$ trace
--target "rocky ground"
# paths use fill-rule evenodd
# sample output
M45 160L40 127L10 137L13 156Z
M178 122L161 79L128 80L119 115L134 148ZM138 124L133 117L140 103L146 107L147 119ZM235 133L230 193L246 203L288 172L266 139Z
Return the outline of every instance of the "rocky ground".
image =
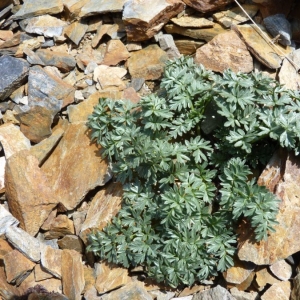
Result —
M291 89L300 90L300 50L297 45L300 41L300 3L295 0L267 0L239 1L247 12L261 28L262 32L255 28L234 1L230 0L127 0L1 0L0 6L0 155L0 299L83 299L87 300L108 299L155 299L160 300L179 299L184 300L225 299L248 300L300 299L299 251L300 205L298 197L300 193L300 161L298 157L276 153L260 177L258 182L265 185L282 200L276 231L265 241L254 244L249 239L246 225L241 225L238 252L234 266L218 277L188 288L172 289L155 283L145 276L142 269L127 270L95 259L93 255L85 251L87 236L93 229L102 229L121 206L122 186L111 181L112 174L106 161L101 160L98 147L90 141L86 122L99 98L128 99L135 102L158 87L165 61L183 55L194 55L195 61L214 71L221 72L228 68L241 72L264 71Z

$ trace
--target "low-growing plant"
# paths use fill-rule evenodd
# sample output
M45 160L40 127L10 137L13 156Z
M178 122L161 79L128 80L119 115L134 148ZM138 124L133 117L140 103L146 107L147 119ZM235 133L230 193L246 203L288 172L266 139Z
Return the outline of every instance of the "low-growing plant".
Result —
M233 265L233 257L236 251L236 228L242 218L246 218L253 229L256 241L266 239L269 231L274 231L279 200L264 187L256 185L254 177L250 180L253 168L264 166L276 148L280 146L299 153L300 129L300 98L298 93L284 88L275 81L260 73L242 74L228 70L219 75L194 63L192 58L184 57L167 63L159 93L145 96L136 104L123 100L100 99L87 123L92 131L92 138L103 147L102 157L107 157L112 164L116 180L123 184L123 205L117 216L101 231L90 234L88 250L111 262L120 264L125 267L143 265L148 275L173 287L183 284L189 285L215 275Z

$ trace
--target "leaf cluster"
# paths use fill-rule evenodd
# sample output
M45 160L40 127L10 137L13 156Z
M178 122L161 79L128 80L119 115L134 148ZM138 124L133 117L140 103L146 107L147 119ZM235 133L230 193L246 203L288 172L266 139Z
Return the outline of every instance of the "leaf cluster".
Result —
M257 185L254 179L249 179L252 174L251 168L267 161L275 148L280 146L299 152L299 120L300 96L295 92L285 89L269 78L260 73L244 74L227 71L220 75L207 70L202 65L196 65L190 57L184 57L167 63L161 85L163 95L153 94L143 97L137 105L125 100L100 99L87 123L92 131L92 137L103 149L102 155L112 162L115 179L123 184L123 205L117 216L103 230L89 235L89 249L102 258L126 267L143 265L150 276L172 286L189 285L215 275L233 265L233 257L236 250L236 228L241 218L247 218L257 241L267 238L269 232L274 231L278 209L278 199L265 188ZM207 115L209 103L215 103L215 114L222 118L210 133L204 133L201 127Z

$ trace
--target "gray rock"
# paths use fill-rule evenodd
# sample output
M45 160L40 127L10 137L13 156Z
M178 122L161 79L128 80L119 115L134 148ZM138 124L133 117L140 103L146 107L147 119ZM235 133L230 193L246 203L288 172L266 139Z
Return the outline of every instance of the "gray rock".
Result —
M115 12L121 12L123 8L123 6L126 0L116 0L112 1L102 0L90 0L83 6L81 10L80 17L85 17L99 14Z
M286 46L291 45L291 26L289 22L286 18L284 14L277 14L264 18L264 23L267 30L274 38L278 36L279 36L279 38L278 42L283 45Z
M131 82L129 86L134 88L136 92L137 91L138 92L142 87L145 81L145 79L143 78L132 78Z
M164 34L158 37L158 41L162 50L166 51L170 59L179 58L181 55L176 45L175 44L173 37L171 34Z
M254 300L258 299L258 293L256 292L250 292L250 293L238 290L236 287L235 287L230 290L230 291L233 297L234 296L236 300Z
M4 56L0 58L0 100L4 100L15 90L22 85L26 78L28 74L29 70L29 65L26 61L12 57L8 56Z
M198 293L193 296L192 300L236 300L226 289L218 285L214 288Z
M19 221L13 216L12 215L3 205L0 205L0 235L5 234L6 231L9 226L17 226L19 223Z

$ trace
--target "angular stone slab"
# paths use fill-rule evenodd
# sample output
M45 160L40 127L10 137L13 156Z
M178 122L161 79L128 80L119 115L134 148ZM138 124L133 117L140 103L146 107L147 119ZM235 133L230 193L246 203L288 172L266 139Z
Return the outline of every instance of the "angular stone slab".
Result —
M217 287L212 288L196 294L193 296L192 300L202 300L217 299L235 300L235 299L229 292L229 291L219 285L215 286Z
M278 278L283 281L286 281L290 279L292 275L293 269L292 271L292 266L289 264L284 260L279 260L270 266L270 269L273 274Z
M270 300L277 299L288 300L290 299L291 291L291 283L288 281L284 281L282 282L276 283L274 284L269 288L267 290L261 297L260 299L263 300Z
M46 175L48 182L51 186L57 200L68 210L74 209L81 201L88 192L98 186L102 186L112 177L106 161L101 159L100 153L100 149L96 144L91 142L88 129L84 122L68 124L64 135L58 145L54 150L51 155L46 161L41 168Z
M29 65L26 61L9 56L2 56L0 59L0 70L1 68L0 77L0 101L5 99L15 90L22 85L28 74L29 70Z
M196 0L183 0L183 2L187 4L189 6L199 11L204 13L218 10L222 8L228 4L234 1L235 0L213 0L215 1L207 0L200 0L202 1Z
M282 56L288 55L293 50L289 47L284 48L280 45L275 45L267 41L266 40L265 36L272 40L271 36L267 34L263 27L260 27L264 33L264 35L253 25L238 25L233 28L240 36L247 46L248 50L263 64L269 68L273 69L277 69L281 66L282 60Z
M63 4L62 0L50 0L52 1L46 0L24 0L24 2L20 9L14 16L17 19L24 19L47 14L51 15L53 14L57 14L63 11Z
M12 215L9 211L7 211L3 205L0 205L0 235L1 235L5 234L8 227L11 226L17 226L19 223L19 221L14 217Z
M126 61L130 56L130 54L124 44L119 40L110 40L107 44L106 50L102 64L110 66L111 65L116 65L122 61Z
M61 267L62 259L61 261L62 250L58 249L55 249L50 246L45 245L41 245L41 265L43 268L54 276L60 279L61 277L61 271L62 265Z
M181 27L196 28L209 28L214 27L215 23L205 18L201 18L193 16L182 16L178 18L172 18L171 21L175 24Z
M124 3L123 18L127 35L127 39L130 41L142 41L147 40L154 36L169 20L183 11L184 5L182 1L178 0L151 0L151 9L149 9L149 4L148 0L130 0Z
M47 177L39 167L39 162L37 158L31 155L28 150L23 150L10 157L7 161L5 172L6 192L9 207L11 212L20 222L21 228L27 231L30 235L34 236L38 232L40 227L57 204L59 200L53 191L51 185L49 185ZM38 206L39 213L35 210Z
M203 46L196 50L195 62L203 65L208 69L221 73L225 70L229 68L235 72L239 72L248 73L253 70L253 60L245 44L234 31L230 31L218 35L209 42Z
M124 2L125 4L126 0L116 0L112 1L102 0L89 0L81 9L80 17L86 17L94 15L108 13L117 12L121 12L123 8Z
M81 40L86 32L88 28L88 26L85 22L81 21L77 21L75 22L74 22L67 27L65 28L64 33L72 42L78 46Z

